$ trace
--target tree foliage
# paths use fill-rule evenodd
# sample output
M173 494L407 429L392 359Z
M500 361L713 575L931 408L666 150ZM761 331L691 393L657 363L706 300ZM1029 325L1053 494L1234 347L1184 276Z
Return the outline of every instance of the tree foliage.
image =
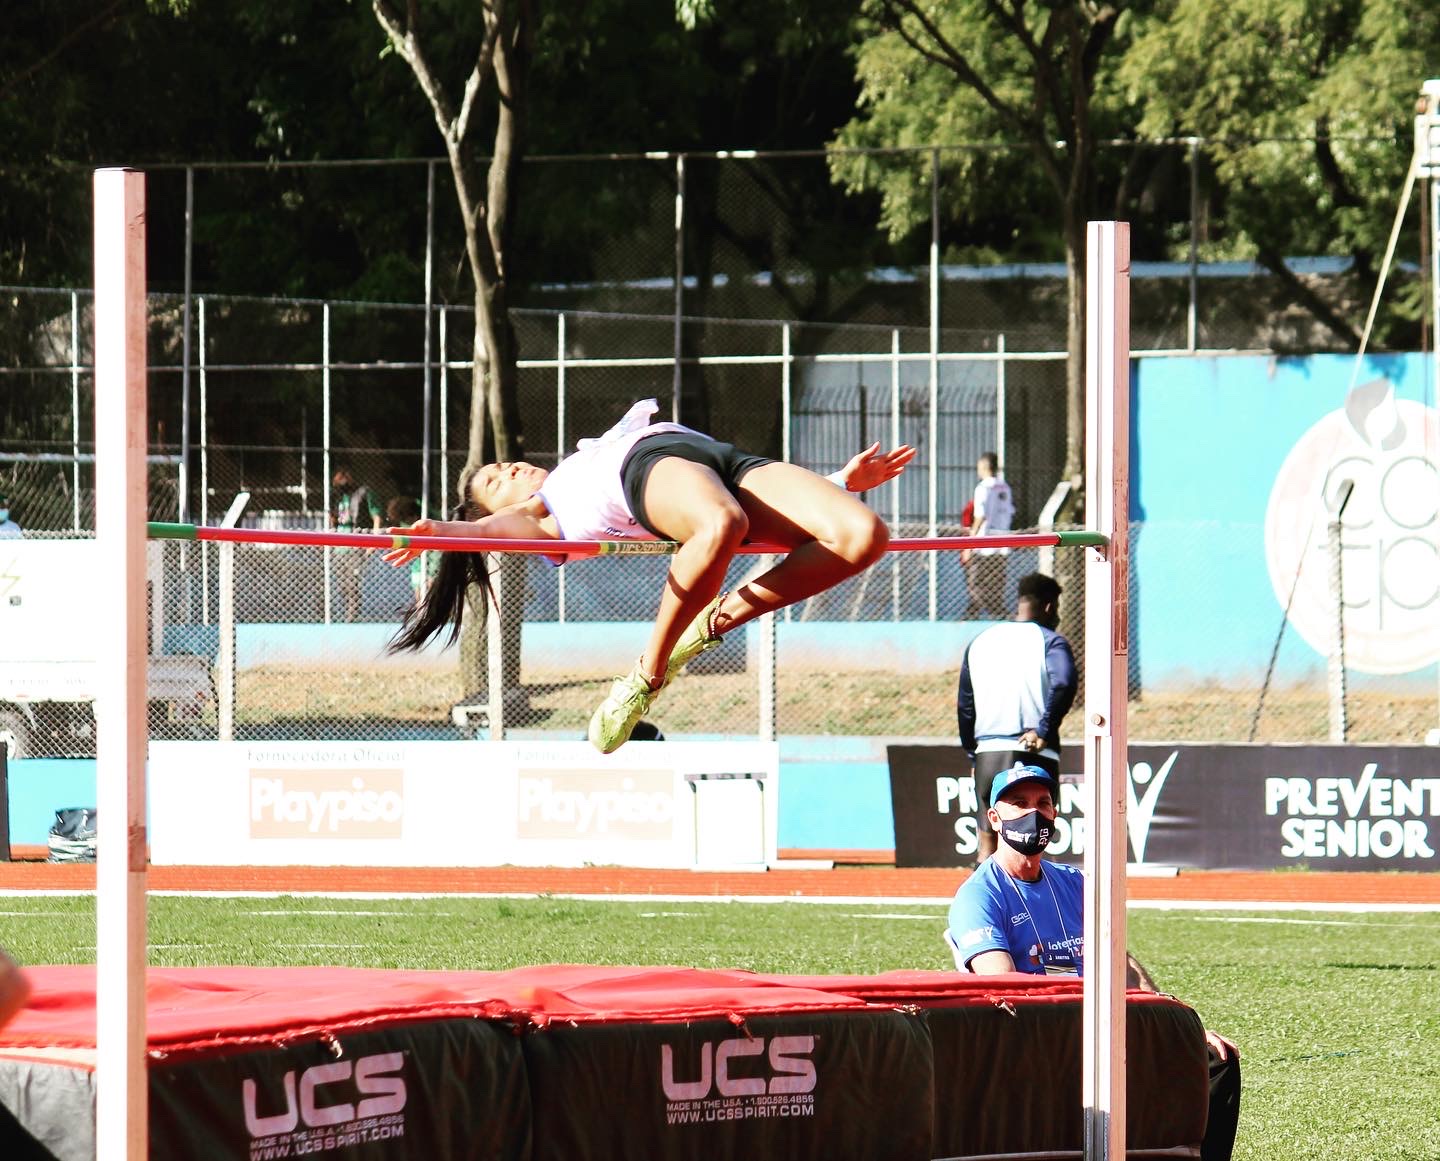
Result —
M1207 138L1206 152L1224 208L1225 236L1214 241L1212 253L1256 258L1289 283L1307 308L1344 340L1355 342L1362 317L1356 317L1376 279L1411 154L1412 112L1419 85L1440 52L1440 9L1422 0L1175 0L1145 23L1117 76L1142 112L1134 129L1146 135L1193 134ZM1285 267L1286 256L1328 254L1352 258L1359 285L1346 303L1304 284ZM1390 301L1384 324L1391 330L1418 316L1415 285Z
M1111 79L1135 15L1148 11L1149 1L1093 3L1088 0L956 0L938 5L916 0L867 0L862 10L872 32L856 51L856 66L862 89L858 114L837 137L837 145L867 148L944 142L963 146L942 153L945 214L977 227L981 245L1001 244L1011 256L1032 257L1058 244L1067 264L1067 415L1065 476L1078 483L1083 469L1084 304L1085 222L1097 213L1096 143L1135 116ZM878 188L884 196L884 218L892 234L908 232L930 218L930 172L937 158L918 152L901 165L867 155L838 153L833 166L851 189Z

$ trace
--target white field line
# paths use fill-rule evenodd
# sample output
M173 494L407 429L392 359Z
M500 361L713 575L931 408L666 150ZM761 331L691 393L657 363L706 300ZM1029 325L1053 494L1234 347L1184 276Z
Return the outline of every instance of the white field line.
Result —
M150 897L264 899L305 899L378 901L484 899L530 899L541 898L577 901L685 904L734 903L866 906L950 906L953 896L935 897L736 895L491 892L351 892L293 891L165 891L149 891ZM1440 903L1243 901L1221 900L1128 900L1127 907L1133 910L1250 912L1440 913ZM0 898L81 897L94 896L93 890L15 890L0 891Z

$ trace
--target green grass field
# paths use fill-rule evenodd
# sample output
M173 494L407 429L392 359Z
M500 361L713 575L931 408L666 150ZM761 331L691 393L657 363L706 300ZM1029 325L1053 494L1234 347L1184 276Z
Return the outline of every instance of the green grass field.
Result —
M1440 913L1250 913L1135 910L1130 915L1130 946L1163 987L1194 1006L1209 1026L1235 1040L1242 1048L1244 1091L1237 1157L1254 1161L1436 1161L1440 1151ZM415 969L503 969L539 963L667 964L791 973L842 974L950 967L940 937L945 909L929 904L607 903L554 898L379 900L293 898L166 898L150 900L151 962L157 965L322 964ZM94 906L91 897L23 897L0 898L0 941L25 963L86 963L94 960Z

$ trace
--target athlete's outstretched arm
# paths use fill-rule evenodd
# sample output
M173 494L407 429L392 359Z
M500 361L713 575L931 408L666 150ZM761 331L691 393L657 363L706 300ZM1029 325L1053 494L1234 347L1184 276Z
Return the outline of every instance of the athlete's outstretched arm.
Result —
M426 535L496 539L558 539L532 515L520 509L507 509L472 521L447 521L428 519L417 520L407 527L388 528L387 532L394 535ZM390 549L383 553L383 559L393 565L404 565L415 559L424 550L408 546Z
M917 455L917 449L908 445L901 445L884 454L879 452L880 445L877 441L851 458L843 468L827 477L840 486L851 492L863 492L897 477Z

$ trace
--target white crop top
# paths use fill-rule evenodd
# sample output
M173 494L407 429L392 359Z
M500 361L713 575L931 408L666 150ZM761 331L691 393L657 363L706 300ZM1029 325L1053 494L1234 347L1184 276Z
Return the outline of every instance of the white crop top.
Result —
M619 422L598 438L579 440L578 450L564 459L548 475L538 494L555 520L562 540L653 540L657 538L636 520L628 505L621 482L621 470L630 451L640 440L655 434L678 432L712 438L682 425L668 422L649 423L659 404L654 398L636 402Z

